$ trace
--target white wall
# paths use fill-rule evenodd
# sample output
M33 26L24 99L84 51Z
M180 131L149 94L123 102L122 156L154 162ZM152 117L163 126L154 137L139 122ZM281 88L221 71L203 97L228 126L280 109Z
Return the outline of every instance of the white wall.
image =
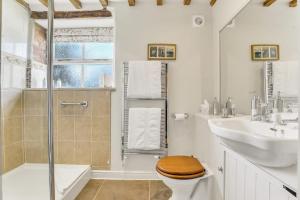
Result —
M25 88L25 71L27 59L27 51L28 29L29 16L28 12L15 1L7 0L3 0L2 17L2 42L2 52L4 52L3 56L2 77L2 88Z
M222 30L221 35L221 88L222 94L221 96L223 104L229 96L233 97L233 101L236 105L239 113L250 114L250 100L255 94L263 97L264 93L263 88L263 62L252 61L250 44L280 44L280 61L290 61L299 60L300 54L300 44L299 40L300 28L300 7L290 9L285 2L279 2L268 8L262 7L260 3L251 1L251 4L245 7L235 19L235 27Z
M26 58L27 58L27 46L28 26L29 16L28 12L15 1L5 0L3 0L2 17L3 15L2 24L2 51Z
M169 62L169 114L176 112L196 113L202 100L202 86L201 75L205 68L210 68L211 64L211 41L212 39L210 9L208 3L202 4L195 1L189 6L183 6L181 3L168 1L163 6L159 7L152 1L138 1L135 7L129 7L127 3L112 3L116 16L116 90L112 96L112 170L121 170L121 111L122 107L121 100L121 84L122 62L133 60L147 60L147 43L173 43L177 44L177 60ZM193 153L192 140L193 132L193 120L175 123L170 117L168 130L169 140L169 154L186 154L188 155ZM192 28L192 15L199 14L206 16L206 25L202 28ZM144 161L129 163L130 166L128 170L134 170L134 164L141 164L140 169L154 170L153 161Z
M229 0L223 1L219 0L221 1L217 1L212 10L213 27L212 38L212 43L211 45L213 49L212 56L212 63L211 67L205 68L205 73L202 73L201 76L202 85L206 85L202 89L202 97L211 100L214 96L219 98L220 90L220 76L219 65L220 61L219 46L219 33L225 25L229 23L250 0ZM219 200L224 199L222 198L224 186L223 183L223 173L218 170L219 167L224 167L223 157L224 155L222 146L221 146L218 138L213 135L209 129L206 118L201 117L197 116L195 120L196 122L195 126L195 130L194 151L196 156L200 158L203 157L203 161L206 162L213 172L214 174L213 196L212 199L215 200Z

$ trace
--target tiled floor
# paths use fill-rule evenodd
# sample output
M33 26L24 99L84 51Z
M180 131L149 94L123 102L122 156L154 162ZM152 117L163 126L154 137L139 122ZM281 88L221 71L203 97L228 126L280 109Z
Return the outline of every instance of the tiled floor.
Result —
M171 190L160 181L142 181L120 180L91 180L81 192L75 200L168 200L171 195Z

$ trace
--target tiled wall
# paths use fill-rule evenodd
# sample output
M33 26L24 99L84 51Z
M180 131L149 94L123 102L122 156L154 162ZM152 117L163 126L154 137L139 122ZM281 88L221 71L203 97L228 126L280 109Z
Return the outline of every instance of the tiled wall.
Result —
M58 90L54 91L54 143L55 159L56 163L71 164L88 164L92 165L93 169L110 169L110 91L106 90L74 90L69 89L65 90ZM24 91L24 135L25 157L25 162L38 163L47 161L47 92L44 90L27 90ZM84 101L88 101L89 105L86 109L79 106L60 106L61 101L75 102Z
M3 89L1 94L2 96L2 115L1 122L2 124L1 129L2 127L1 133L4 135L1 135L2 141L2 154L3 160L2 164L3 172L6 172L10 170L15 168L24 163L23 140L23 120L22 97L22 89L14 89L11 88L7 89Z
M1 52L2 72L1 76L2 90L1 94L2 96L2 104L1 106L2 110L1 121L2 125L1 128L2 154L3 160L2 164L3 172L7 172L15 168L24 163L23 135L23 110L22 103L23 105L22 96L23 89L25 86L25 71L27 64L27 60L20 56L5 52Z

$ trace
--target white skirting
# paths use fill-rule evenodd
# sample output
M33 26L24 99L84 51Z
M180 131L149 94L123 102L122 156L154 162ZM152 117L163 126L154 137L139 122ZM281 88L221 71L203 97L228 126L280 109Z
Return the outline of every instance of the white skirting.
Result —
M159 180L158 176L157 176L156 172L152 172L134 171L107 171L97 170L93 170L92 174L92 178L95 179L101 179L120 180Z

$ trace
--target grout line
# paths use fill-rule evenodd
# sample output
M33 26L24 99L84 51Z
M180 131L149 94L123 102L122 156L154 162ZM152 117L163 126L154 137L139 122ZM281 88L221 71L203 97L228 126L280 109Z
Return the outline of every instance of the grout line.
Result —
M151 196L151 182L152 181L148 180L148 188L149 186L148 191L148 195L149 193L148 198L150 200Z
M100 192L106 180L103 180L103 181L99 187L98 186L97 191L95 195L92 200L96 200L96 198Z

